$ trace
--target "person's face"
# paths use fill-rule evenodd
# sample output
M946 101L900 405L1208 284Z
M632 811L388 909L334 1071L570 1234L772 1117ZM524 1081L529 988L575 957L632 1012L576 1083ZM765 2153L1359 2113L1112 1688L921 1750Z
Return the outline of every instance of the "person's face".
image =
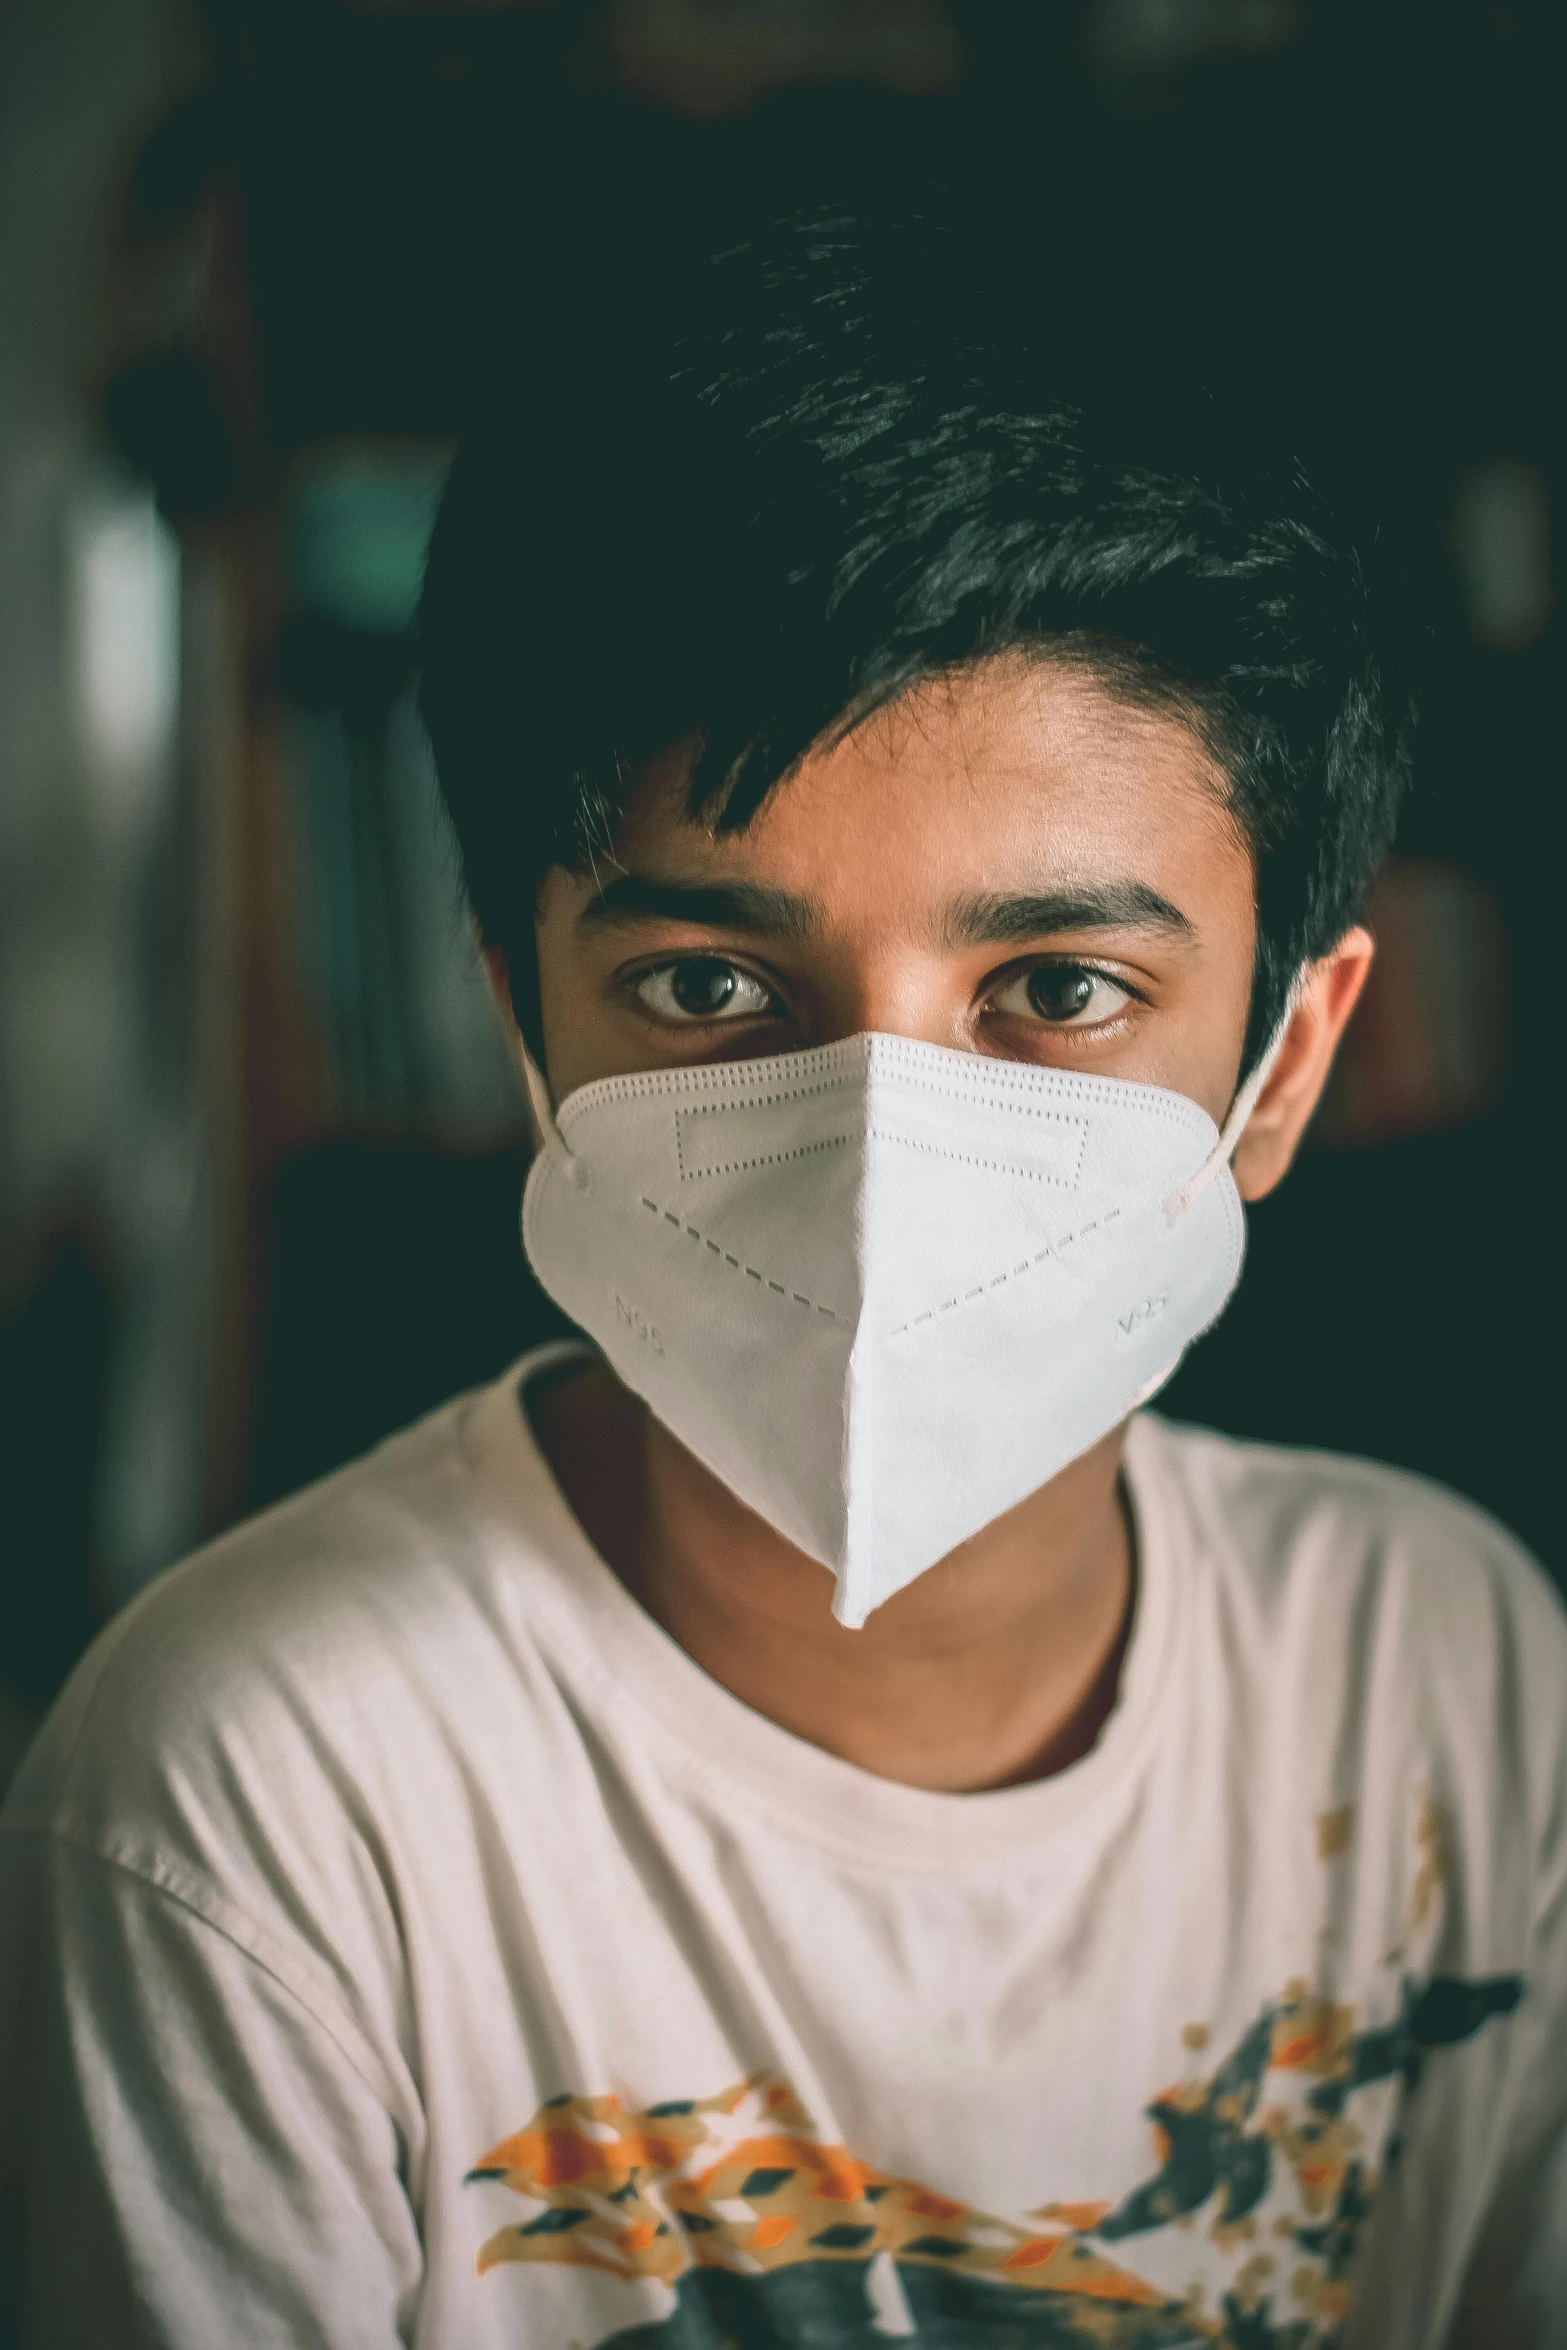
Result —
M689 741L655 759L633 792L613 858L586 874L551 871L541 893L537 935L546 1074L557 1101L593 1079L672 1066L780 1054L875 1030L993 1057L1159 1084L1197 1101L1221 1123L1236 1087L1248 1015L1255 944L1254 864L1211 756L1178 717L1132 706L1076 668L1010 656L922 686L830 748L808 756L742 831L720 836L688 815ZM1314 1105L1372 951L1364 932L1314 968L1301 1015L1235 1164L1242 1191L1256 1197L1280 1177Z

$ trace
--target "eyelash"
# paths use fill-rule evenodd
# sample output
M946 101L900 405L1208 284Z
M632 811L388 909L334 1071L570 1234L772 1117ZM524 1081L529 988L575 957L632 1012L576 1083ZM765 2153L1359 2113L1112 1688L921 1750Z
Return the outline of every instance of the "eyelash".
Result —
M624 984L633 1002L655 1019L662 1018L666 1025L699 1028L703 1026L734 1025L744 1018L768 1016L783 1008L776 989L750 968L725 956L714 954L694 954L668 958L629 974ZM644 1000L643 991L650 983L671 976L683 968L705 968L733 975L738 982L748 983L768 996L768 1004L724 1017L721 1009L705 1020L700 1014L688 1012L683 1018L656 1010Z
M1047 957L1013 970L990 994L989 1007L1004 1017L1020 1017L1057 1032L1068 1031L1091 1032L1109 1026L1131 1002L1147 1002L1141 992L1116 973L1099 965L1065 957ZM1007 1013L996 1000L1015 988L1029 989L1036 978L1044 974L1057 974L1064 979L1083 978L1113 990L1121 1000L1097 1019L1049 1018L1035 1005L1025 1012Z

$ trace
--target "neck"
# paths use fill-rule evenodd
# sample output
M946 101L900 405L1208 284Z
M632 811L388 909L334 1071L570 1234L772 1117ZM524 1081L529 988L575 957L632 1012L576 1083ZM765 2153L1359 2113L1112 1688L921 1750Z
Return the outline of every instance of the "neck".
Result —
M789 1731L879 1776L918 1787L963 1792L1023 1783L1063 1769L1092 1747L1114 1702L1131 1614L1133 1554L1119 1483L1121 1429L878 1608L861 1630L848 1631L831 1615L831 1574L754 1515L599 1364L579 1365L529 1400L540 1441L574 1514L628 1591L695 1662L739 1699Z

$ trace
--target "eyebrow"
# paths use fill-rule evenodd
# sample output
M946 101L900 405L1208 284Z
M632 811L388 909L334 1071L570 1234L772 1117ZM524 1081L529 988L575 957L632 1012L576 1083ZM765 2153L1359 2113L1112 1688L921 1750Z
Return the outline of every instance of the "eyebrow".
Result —
M944 942L953 945L984 945L1023 942L1046 935L1105 928L1156 929L1190 937L1195 927L1184 913L1143 881L1119 880L1046 894L984 895L961 900L949 908L943 924Z
M819 910L811 899L785 891L749 884L698 884L671 877L626 873L603 886L578 917L580 926L591 926L626 921L661 920L798 941L809 939L819 927Z
M1043 894L987 894L955 901L941 923L943 943L951 946L1023 943L1042 936L1108 928L1153 928L1187 937L1195 928L1186 915L1145 882L1120 880ZM811 898L751 883L710 884L648 874L624 873L602 886L578 918L583 927L623 922L667 921L799 942L810 940L820 929L820 910Z

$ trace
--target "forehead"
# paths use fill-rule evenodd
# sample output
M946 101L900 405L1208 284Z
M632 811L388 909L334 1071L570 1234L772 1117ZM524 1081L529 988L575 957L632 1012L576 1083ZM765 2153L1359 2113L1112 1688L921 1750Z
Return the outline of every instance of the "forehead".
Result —
M884 920L902 910L921 917L946 898L1034 885L1135 880L1194 911L1213 897L1251 899L1252 857L1230 806L1225 776L1193 727L1172 709L1140 705L1074 663L1012 655L922 683L830 745L813 749L771 793L745 828L726 835L690 817L690 746L679 746L651 764L630 802L616 852L629 863L665 863L675 853L684 873L741 876L814 899L825 911L873 892Z

